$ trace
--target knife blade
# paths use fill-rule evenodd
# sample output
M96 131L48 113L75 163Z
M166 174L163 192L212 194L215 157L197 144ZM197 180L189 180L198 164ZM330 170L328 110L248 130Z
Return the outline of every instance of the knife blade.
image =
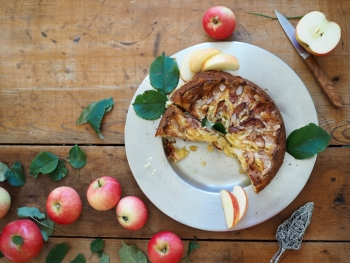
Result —
M328 98L333 105L338 108L342 107L342 98L335 88L331 80L324 69L320 65L314 57L296 40L295 33L295 29L288 19L276 10L275 11L276 15L283 29L295 48L306 64L308 68L314 77L316 81Z

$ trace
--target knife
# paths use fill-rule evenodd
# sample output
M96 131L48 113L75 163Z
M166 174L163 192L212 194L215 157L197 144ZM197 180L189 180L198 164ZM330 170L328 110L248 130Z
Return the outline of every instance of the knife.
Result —
M310 71L315 78L322 90L327 96L333 105L338 108L342 107L342 98L333 85L331 80L325 71L311 54L302 47L296 39L295 34L295 30L292 24L288 20L287 18L277 11L275 10L276 15L282 27L297 51L303 59L307 66Z

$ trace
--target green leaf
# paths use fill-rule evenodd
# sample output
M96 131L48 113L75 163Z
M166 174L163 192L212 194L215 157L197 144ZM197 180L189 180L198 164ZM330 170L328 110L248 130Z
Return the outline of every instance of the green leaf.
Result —
M221 122L217 122L214 124L207 119L207 116L205 116L201 121L201 123L202 127L213 128L215 130L224 134L228 134L227 133L224 126Z
M50 219L48 218L39 222L41 222L41 224L39 224L39 228L42 234L44 240L47 241L48 241L48 238L52 235L54 231L54 227L55 225L53 221Z
M105 252L103 250L101 250L97 252L96 253L99 258L103 257L102 256Z
M75 168L81 168L85 166L87 162L87 159L85 154L83 150L77 145L76 145L72 147L69 152L68 162Z
M9 167L5 164L1 162L0 163L0 182L4 182L6 179L5 175L6 171L10 170L9 169Z
M133 263L135 262L140 263L147 263L147 258L145 254L135 245L126 245L123 241L122 243L122 247L118 252L121 263Z
M56 168L53 171L49 173L48 174L52 182L61 180L61 179L65 177L67 173L67 167L66 169L64 161L60 160L58 160L58 164Z
M104 252L103 251L102 257L101 255L99 263L109 263L110 262L110 258L109 255Z
M134 103L133 102L133 107L137 115L142 118L148 120L153 120L157 119L164 113L166 108L165 105L167 101L167 97L163 94L153 90L149 90L144 92L144 93L137 96Z
M58 164L59 157L49 152L40 152L34 159L31 163L30 166L30 173L34 178L38 178L39 173L46 174L47 174L55 170Z
M46 215L45 214L40 212L38 208L34 207L22 207L17 209L18 210L17 215L20 218L35 218L39 220L43 220L46 219Z
M104 139L104 138L100 131L100 125L103 118L105 114L111 110L114 104L112 96L111 98L106 99L96 102L91 103L88 107L85 108L78 119L75 125L79 125L85 123L89 123L93 129L98 135L100 139Z
M102 250L104 246L104 240L100 238L98 238L94 240L90 243L90 251L93 253L97 253L97 252Z
M160 92L166 95L170 93L178 85L179 79L179 69L177 63L173 58L166 56L163 51L162 55L157 57L152 63L150 69L150 80L151 86Z
M286 144L286 151L290 154L296 159L304 159L309 158L318 153L324 150L329 144L331 137L327 132L315 124L311 123L301 128L296 130L295 130L288 136Z
M86 263L86 260L84 255L80 253L79 253L76 258L71 261L70 263Z
M196 238L195 236L193 241L189 241L187 255L188 257L193 251L194 250L200 247L200 245L196 243Z
M0 258L3 258L4 256L2 252L0 250Z
M13 186L17 187L21 187L25 184L26 180L25 176L23 174L21 162L15 161L13 165L10 169L5 172L5 176L8 183Z
M48 263L61 263L68 252L70 248L69 249L69 245L63 242L58 244L50 250L46 258L45 262Z

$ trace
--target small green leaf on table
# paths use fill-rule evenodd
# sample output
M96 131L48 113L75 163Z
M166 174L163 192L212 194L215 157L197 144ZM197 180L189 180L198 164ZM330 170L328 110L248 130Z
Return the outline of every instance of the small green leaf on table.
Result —
M322 152L329 144L331 137L327 132L315 124L311 123L301 128L294 131L288 136L286 143L286 151L290 154L296 159L305 159L309 158L318 153Z
M165 95L169 94L178 85L179 79L179 69L177 63L173 58L166 56L163 51L162 55L157 57L152 63L150 69L150 80L151 86L161 93Z
M196 249L200 247L200 245L196 243L196 238L195 236L193 241L189 241L187 255L188 256Z
M118 252L121 263L132 263L136 262L141 263L147 263L147 258L145 254L135 245L126 245L123 241L122 243L122 247Z
M77 257L73 259L70 263L86 263L86 260L84 255L80 253L76 256Z
M42 234L44 240L47 241L48 241L48 238L53 234L55 227L54 229L55 224L54 223L51 219L48 218L44 220L39 221L42 223L40 225L39 223L39 228Z
M153 120L157 119L164 113L166 108L165 105L167 101L167 97L163 94L154 90L149 90L142 93L144 94L139 94L136 98L134 104L133 102L133 107L137 115L142 118L148 120Z
M109 255L104 252L103 253L100 258L99 263L109 263L110 262L110 258Z
M18 208L17 215L20 218L36 218L37 220L41 220L46 219L46 215L39 210L38 208L34 207L20 207L22 208Z
M90 243L90 250L92 253L91 257L90 258L92 257L94 253L98 253L98 252L102 251L103 248L105 243L104 244L104 240L100 238L98 238L94 240ZM99 257L101 257L100 255Z
M51 172L48 175L52 182L61 180L63 178L67 175L67 167L66 169L64 161L60 160L58 160L58 164L56 168Z
M0 250L0 258L3 258L4 256Z
M67 159L68 161L73 167L78 169L83 167L86 165L87 161L86 155L85 154L83 150L77 145L76 145L72 147L69 152L69 156Z
M50 173L55 170L58 164L59 157L49 152L40 152L34 159L31 163L30 166L30 174L35 178L39 177L38 176L40 172L42 174L46 174Z
M106 99L96 102L94 102L87 106L83 111L78 119L76 123L76 125L84 124L85 123L89 123L93 129L98 135L100 139L104 139L103 135L101 133L100 128L101 122L105 114L111 110L114 104L112 96L111 98Z
M61 263L68 252L70 248L69 245L63 242L58 244L50 250L46 258L45 262L48 263Z
M21 162L15 161L13 165L10 169L5 172L5 177L8 183L13 186L17 187L21 187L25 184L26 180L25 176L23 174Z
M9 167L5 164L1 162L0 163L0 182L4 182L6 179L5 175L6 171L10 170L9 169Z

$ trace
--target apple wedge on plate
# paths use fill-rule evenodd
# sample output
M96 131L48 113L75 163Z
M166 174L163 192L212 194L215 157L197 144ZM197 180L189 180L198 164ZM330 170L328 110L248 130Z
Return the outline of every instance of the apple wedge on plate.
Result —
M245 191L242 187L238 185L234 187L232 192L231 192L227 190L221 190L220 193L221 200L223 209L224 209L224 213L226 224L228 228L232 228L242 219L245 214L247 210L248 204L248 199Z

